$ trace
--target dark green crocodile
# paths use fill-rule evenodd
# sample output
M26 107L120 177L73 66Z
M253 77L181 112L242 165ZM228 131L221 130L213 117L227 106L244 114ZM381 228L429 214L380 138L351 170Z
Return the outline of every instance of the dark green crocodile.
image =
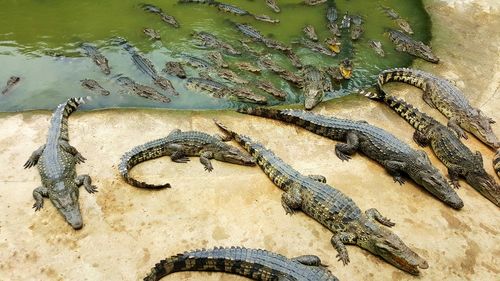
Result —
M499 178L500 178L500 149L498 149L495 154L493 159L493 163L494 169Z
M427 155L424 151L414 149L388 132L382 129L369 124L365 121L356 121L315 114L299 110L281 110L262 108L253 108L247 107L236 110L239 112L283 121L297 125L317 134L343 143L336 144L335 149L336 155L342 160L349 160L356 151L360 151L368 157L378 162L393 176L395 182L402 184L406 181L402 175L407 175L419 185L423 187L436 197L447 204L456 209L461 209L464 204L445 178L431 163Z
M380 73L378 80L379 87L389 82L401 82L409 84L419 88L423 90L423 100L430 106L437 109L449 119L448 126L454 130L461 137L468 138L464 130L471 133L484 143L494 149L500 148L500 142L492 129L490 124L495 123L494 120L486 116L478 109L471 106L469 102L461 91L449 81L424 71L407 68L395 68L386 70Z
M169 103L171 100L167 97L158 92L157 90L151 87L137 83L128 77L122 76L117 79L118 84L126 88L126 91L132 92L132 93L145 98L165 103Z
M257 163L268 177L284 192L281 198L281 203L287 214L293 214L297 211L301 210L334 233L331 242L338 253L337 257L346 265L350 260L345 245L350 244L356 245L382 258L391 264L400 269L415 275L419 274L419 267L423 269L428 267L427 262L416 254L401 241L399 237L384 227L380 227L377 223L390 227L394 225L390 220L384 217L375 209L369 209L363 214L357 205L348 197L338 190L326 184L326 178L316 175L304 176L290 166L265 147L246 136L235 133L216 121L217 125L224 131L231 136L255 158Z
M463 177L469 184L485 197L496 205L500 207L500 187L496 182L485 170L483 166L483 158L478 150L475 154L466 146L461 141L454 131L443 125L430 116L420 111L416 108L405 101L386 94L381 88L378 91L365 94L370 98L385 102L391 108L400 115L410 124L416 129L413 138L420 146L424 147L430 145L435 154L448 169L448 173L455 187L459 188L458 177Z
M109 67L107 58L102 55L96 47L87 43L82 43L81 48L87 56L91 58L94 62L101 70L104 74L109 75L110 73L110 67Z
M389 39L396 45L396 50L401 52L405 52L409 54L423 59L430 62L435 63L439 63L439 58L432 52L431 48L422 42L414 40L414 39L398 30L388 29Z
M78 201L79 193L79 187L83 185L87 192L92 193L97 192L97 188L91 184L91 178L87 175L83 175L77 176L75 164L82 163L86 160L77 150L77 149L69 144L68 123L68 117L84 102L84 98L71 98L59 105L54 112L52 116L46 144L34 151L28 160L24 165L24 168L29 168L37 165L42 184L43 185L34 189L33 194L35 201L33 208L37 211L43 207L44 201L43 197L48 197L55 207L63 216L68 223L75 229L79 229L83 227L83 222Z
M156 281L169 274L182 271L208 271L225 272L247 277L254 280L270 281L274 280L287 281L285 280L308 281L339 281L324 265L322 265L319 257L312 255L306 255L293 258L290 259L279 254L259 249L251 249L239 247L232 247L228 248L222 247L206 250L204 249L191 251L176 255L161 261L152 268L150 273L142 280L147 281Z
M142 145L137 146L122 156L119 166L119 172L126 182L136 187L157 189L170 187L169 183L158 185L150 184L139 181L131 177L130 170L139 163L164 156L170 156L171 160L178 163L185 163L189 161L189 157L194 156L198 156L206 171L212 172L213 168L210 159L242 165L255 165L254 159L232 146L226 144L222 138L218 136L212 136L203 132L193 131L182 132L178 129L172 131L167 137L148 142Z

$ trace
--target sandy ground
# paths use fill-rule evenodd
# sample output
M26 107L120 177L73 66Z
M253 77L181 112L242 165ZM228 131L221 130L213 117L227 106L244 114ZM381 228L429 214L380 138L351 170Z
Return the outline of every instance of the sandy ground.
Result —
M1 140L0 169L0 280L136 280L144 276L155 263L166 256L194 248L237 245L272 250L288 256L316 253L341 280L496 280L500 274L500 223L499 210L464 182L458 193L466 204L462 211L453 211L410 182L401 187L377 164L358 154L349 163L342 163L334 154L334 142L290 125L254 117L222 112L185 112L130 110L115 110L74 114L70 120L71 143L89 160L77 168L80 174L89 173L100 190L96 195L89 195L82 189L80 203L85 223L83 230L73 231L48 201L41 212L33 213L31 191L41 183L36 169L25 171L21 166L32 152L45 141L50 113L43 112L0 115ZM218 133L211 120L214 116L238 131L254 137L304 174L323 174L330 184L352 197L362 210L375 207L398 224L392 229L412 248L427 260L430 266L419 278L408 275L356 246L348 246L351 263L345 267L335 260L336 253L330 243L331 232L301 213L291 217L286 215L280 204L281 191L270 182L257 166L252 168L216 162L212 173L206 173L195 157L187 164L175 164L166 157L142 164L132 171L137 178L157 183L169 181L173 189L156 191L141 190L127 185L120 179L116 167L121 154L135 146L155 138L166 136L173 128ZM500 82L499 22L498 1L453 1L443 2L427 0L427 7L432 14L435 39L431 44L442 61L438 66L418 61L415 66L454 80L472 102L488 115L500 122L499 86ZM385 128L414 147L411 127L387 108L359 97L348 97L317 107L319 113L364 120ZM446 121L438 112L423 104L420 91L407 86L390 86L391 93L401 96L440 120ZM168 276L165 280L247 280L226 274L192 272ZM473 138L465 142L471 148L482 152L487 170L492 173L491 162L492 152ZM444 166L427 150L433 162L445 173ZM493 128L500 135L500 126L497 122Z

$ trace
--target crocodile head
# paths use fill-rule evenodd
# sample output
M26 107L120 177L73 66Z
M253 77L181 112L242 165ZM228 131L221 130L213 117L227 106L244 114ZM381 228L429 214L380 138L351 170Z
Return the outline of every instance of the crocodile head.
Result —
M60 181L55 183L53 187L49 189L49 198L53 204L63 216L68 223L75 229L81 229L83 225L83 222L78 202L79 192L78 188L74 182Z
M484 170L482 157L480 153L476 151L473 167L470 168L465 175L467 182L483 195L496 205L500 207L500 185L496 182L494 178L492 177Z
M411 274L416 275L420 274L419 268L424 269L428 268L427 262L407 246L404 243L400 238L389 230L383 227L381 227L375 222L369 219L368 219L361 224L362 228L362 236L358 236L356 242L357 245L369 251L375 255L379 256L389 263L398 268Z
M460 120L460 126L470 132L478 138L483 142L489 146L495 149L500 148L500 142L497 137L494 133L492 129L490 124L495 122L493 120L483 115L481 111L476 109L463 120Z
M304 105L306 110L310 110L312 109L323 100L324 92L318 89L311 89L306 92L305 91L305 96Z
M406 171L411 178L417 183L439 199L455 209L461 209L464 205L461 199L454 190L450 183L431 163L426 153L421 150L417 151L417 156L412 159L410 166Z
M423 59L433 63L437 63L439 62L439 58L433 53L431 48L425 44L421 42L416 42L418 43L412 46L414 52L416 56L423 58Z
M213 155L215 160L226 162L240 165L253 166L256 164L255 159L251 156L230 145L223 143L223 146L218 148L213 151Z

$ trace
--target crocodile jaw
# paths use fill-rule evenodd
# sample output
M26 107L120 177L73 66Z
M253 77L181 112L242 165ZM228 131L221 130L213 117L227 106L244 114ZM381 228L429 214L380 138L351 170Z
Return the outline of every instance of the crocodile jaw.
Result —
M473 172L467 174L466 177L467 182L472 186L485 197L492 202L497 206L500 207L500 185L489 175L484 171L480 173Z
M80 210L79 205L78 198L79 194L78 187L73 183L57 182L54 187L49 189L49 197L51 201L68 223L75 229L81 229L83 225L83 221Z

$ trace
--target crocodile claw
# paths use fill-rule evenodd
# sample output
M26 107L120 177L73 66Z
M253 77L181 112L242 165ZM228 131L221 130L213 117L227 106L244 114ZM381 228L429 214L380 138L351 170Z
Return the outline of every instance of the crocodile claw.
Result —
M173 160L174 162L179 163L186 163L190 161L191 160L187 157L183 157L178 159Z
M75 156L76 162L77 164L82 163L84 163L86 159L85 157L84 157L79 153L78 152Z
M395 176L393 177L394 181L395 182L399 183L401 185L405 184L405 180L406 181L402 176Z
M342 261L342 262L344 266L348 264L350 261L348 255L345 253L340 253L335 256L338 258L338 261Z
M208 166L206 166L204 167L205 171L211 172L213 169L213 167L211 166L206 167Z
M35 212L41 210L39 209L43 208L43 201L39 201L38 203L38 201L34 203L32 208L36 209L35 210Z
M97 187L93 185L88 185L90 186L85 186L85 188L87 192L93 194L91 193L95 193L98 192Z
M347 154L343 153L337 149L336 148L335 153L340 160L345 161L349 161L351 158L351 156Z
M35 166L36 162L30 159L23 165L24 169L27 169L32 167Z

